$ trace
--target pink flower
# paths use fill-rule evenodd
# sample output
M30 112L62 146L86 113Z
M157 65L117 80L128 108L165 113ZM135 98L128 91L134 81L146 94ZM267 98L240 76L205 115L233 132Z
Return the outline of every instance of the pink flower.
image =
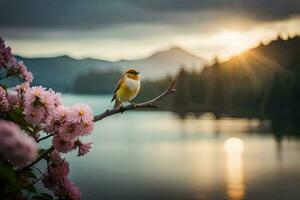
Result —
M72 150L74 146L74 141L66 139L58 135L56 135L54 136L52 141L53 145L58 152L66 153Z
M21 94L26 92L29 87L29 83L28 82L25 82L21 83L21 84L14 87L14 88L17 92Z
M80 190L74 183L69 180L67 176L57 177L53 176L50 171L44 176L44 177L42 180L45 187L49 188L50 189L54 192L55 196L59 197L59 199L78 200L80 200L82 196Z
M70 181L68 181L63 184L66 184L65 189L66 195L67 193L67 197L73 200L80 200L82 196L80 189L72 182Z
M72 107L71 107L67 113L67 117L66 119L67 123L64 124L60 130L60 132L69 137L73 137L86 135L92 132L93 128L94 128L93 115L92 111L90 107L84 104L78 104Z
M93 115L92 111L90 107L84 104L77 104L72 107L71 108L69 112L67 117L67 121L72 123L85 122L93 121Z
M12 54L10 48L5 46L4 39L3 41L1 37L0 40L0 67L6 67L11 65L9 63L13 64L15 63L15 59Z
M91 133L93 130L94 126L94 122L92 121L85 121L87 122L82 122L78 124L77 123L77 127L76 125L79 135L80 136L87 135Z
M16 58L13 55L10 48L5 46L4 42L1 38L0 41L0 67L2 67L6 69L8 71L6 72L8 76L18 76L22 78L25 82L31 83L33 79L32 73L28 71L27 67L22 63L24 62L17 62Z
M75 143L77 147L78 145L78 156L81 156L87 154L89 151L90 153L90 151L92 147L92 142L84 143L80 142L82 141L77 140Z
M33 79L33 77L32 73L27 70L27 68L21 60L20 62L18 62L17 66L21 77L23 78L25 82L27 82L31 83Z
M48 175L51 175L51 179L55 182L59 180L60 180L61 177L67 177L69 173L69 164L62 158L57 150L54 150L54 151L50 153L49 158L49 162ZM48 179L48 181L52 181L50 180ZM51 185L50 183L49 185ZM47 180L46 181L47 183Z
M54 102L53 102L55 106L56 107L60 105L62 105L61 94L62 93L58 93L51 89L50 88L48 92L52 95L52 97Z
M24 95L24 112L26 120L30 123L39 125L47 132L51 131L53 127L53 118L52 113L54 112L55 108L61 104L60 95L61 94L56 93L52 90L51 89L47 91L43 87L39 86L40 87L32 87L27 89Z
M55 108L54 101L54 95L56 94L48 91L43 91L41 96L39 97L39 101L44 108L48 111L51 112Z
M61 179L60 185L56 186L54 189L54 194L59 197L72 200L80 200L82 196L79 188L72 182L66 177L65 177Z
M37 124L35 125L42 123L46 118L46 110L42 103L41 102L41 98L45 97L44 96L44 88L40 86L38 87L33 87L29 88L25 91L24 98L24 103L23 101L24 106L24 110L23 112L25 116L26 121L32 124Z
M7 112L9 109L9 104L6 96L6 92L0 85L0 111L3 112Z
M63 159L60 154L57 150L52 151L49 155L49 159L52 161L50 162L58 163L63 161Z
M65 122L67 114L69 110L69 108L65 106L61 105L60 105L56 107L51 111L50 111L45 122L44 128L42 129L48 133L53 133L57 131L59 131L59 129L62 129L62 126Z
M35 160L37 156L37 145L33 138L21 132L20 128L14 123L9 121L1 120L0 121L0 134L1 138L0 143L0 153L1 157L8 161L16 166L23 166L29 162Z
M49 173L47 174L42 178L42 182L45 187L51 190L53 190L55 186L55 184L57 184L56 180L52 177L51 177Z
M54 192L55 196L62 199L78 200L81 199L81 193L78 187L74 186L76 185L68 179L69 169L69 164L63 159L61 157L57 150L54 150L49 156L49 161L50 165L49 166L48 171L42 180L44 186L48 188Z
M58 153L57 153L55 157L57 157L53 161L50 155L50 161L51 165L49 166L48 171L43 178L42 181L45 187L52 190L53 191L59 187L63 187L62 183L61 182L62 179L66 178L69 172L69 167L66 165L65 164L61 165L62 161L63 162L67 163L62 159ZM63 172L58 171L62 168ZM55 151L57 152L56 149ZM57 166L59 167L56 167ZM63 167L60 167L61 166Z
M19 106L21 103L21 98L20 94L16 91L8 91L7 94L7 99L9 103L10 107Z
M25 106L32 105L32 104L40 99L44 93L45 88L44 88L41 86L36 86L28 88L26 92L25 93L24 98L25 102Z
M25 107L23 112L25 116L25 120L30 123L36 125L41 123L45 118L45 109L42 107L36 108L32 106L29 105Z
M70 109L70 108L63 105L61 105L59 106L54 109L52 114L54 121L60 122L62 124L64 122L65 122L67 116Z
M58 128L58 132L61 137L63 137L68 140L72 140L77 137L78 137L80 132L79 131L79 130L76 125L77 124L73 124L66 122L64 123Z
M54 108L55 108L60 105L61 105L61 97L60 93L56 93L51 89L47 90L49 91L43 91L43 95L41 95L40 100L41 104L46 108L48 112L52 112Z
M54 163L55 164L51 165L50 169L49 169L52 175L56 177L58 177L67 176L69 173L69 164L64 160L62 160L62 161Z

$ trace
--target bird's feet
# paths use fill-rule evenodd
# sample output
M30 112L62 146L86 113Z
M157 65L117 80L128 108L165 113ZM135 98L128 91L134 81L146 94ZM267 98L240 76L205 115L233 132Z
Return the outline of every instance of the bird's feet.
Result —
M137 108L137 104L131 101L128 102L134 107L132 108Z
M121 114L123 114L124 111L125 113L125 108L121 105L119 108Z

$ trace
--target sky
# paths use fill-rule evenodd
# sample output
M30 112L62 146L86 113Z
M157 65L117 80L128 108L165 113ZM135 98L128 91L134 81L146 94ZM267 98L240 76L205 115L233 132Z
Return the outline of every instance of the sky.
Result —
M12 48L14 53L24 56L33 57L67 55L77 58L90 57L111 60L143 58L158 50L165 49L172 46L179 46L201 57L208 59L216 56L225 59L244 50L256 46L261 40L265 43L277 37L280 32L283 36L300 34L300 0L84 0L28 0L24 1L14 0L0 0L0 34Z

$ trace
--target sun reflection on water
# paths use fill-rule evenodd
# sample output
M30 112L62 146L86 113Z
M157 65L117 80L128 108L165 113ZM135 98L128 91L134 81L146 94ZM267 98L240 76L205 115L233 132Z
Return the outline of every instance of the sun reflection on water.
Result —
M225 141L224 145L224 149L226 154L226 189L227 195L229 200L241 200L244 198L245 194L244 171L243 173L243 160L242 155L244 148L244 144L242 140L238 138L230 138Z

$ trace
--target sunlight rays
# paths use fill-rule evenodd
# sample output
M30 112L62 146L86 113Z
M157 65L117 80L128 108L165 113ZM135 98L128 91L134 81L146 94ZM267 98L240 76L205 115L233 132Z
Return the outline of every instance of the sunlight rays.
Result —
M254 43L256 42L251 39L252 38L249 39L247 35L235 30L224 30L214 35L211 40L213 41L217 41L220 44L226 47L227 51L225 55L224 53L224 57L229 57L231 56L242 52L249 48Z

